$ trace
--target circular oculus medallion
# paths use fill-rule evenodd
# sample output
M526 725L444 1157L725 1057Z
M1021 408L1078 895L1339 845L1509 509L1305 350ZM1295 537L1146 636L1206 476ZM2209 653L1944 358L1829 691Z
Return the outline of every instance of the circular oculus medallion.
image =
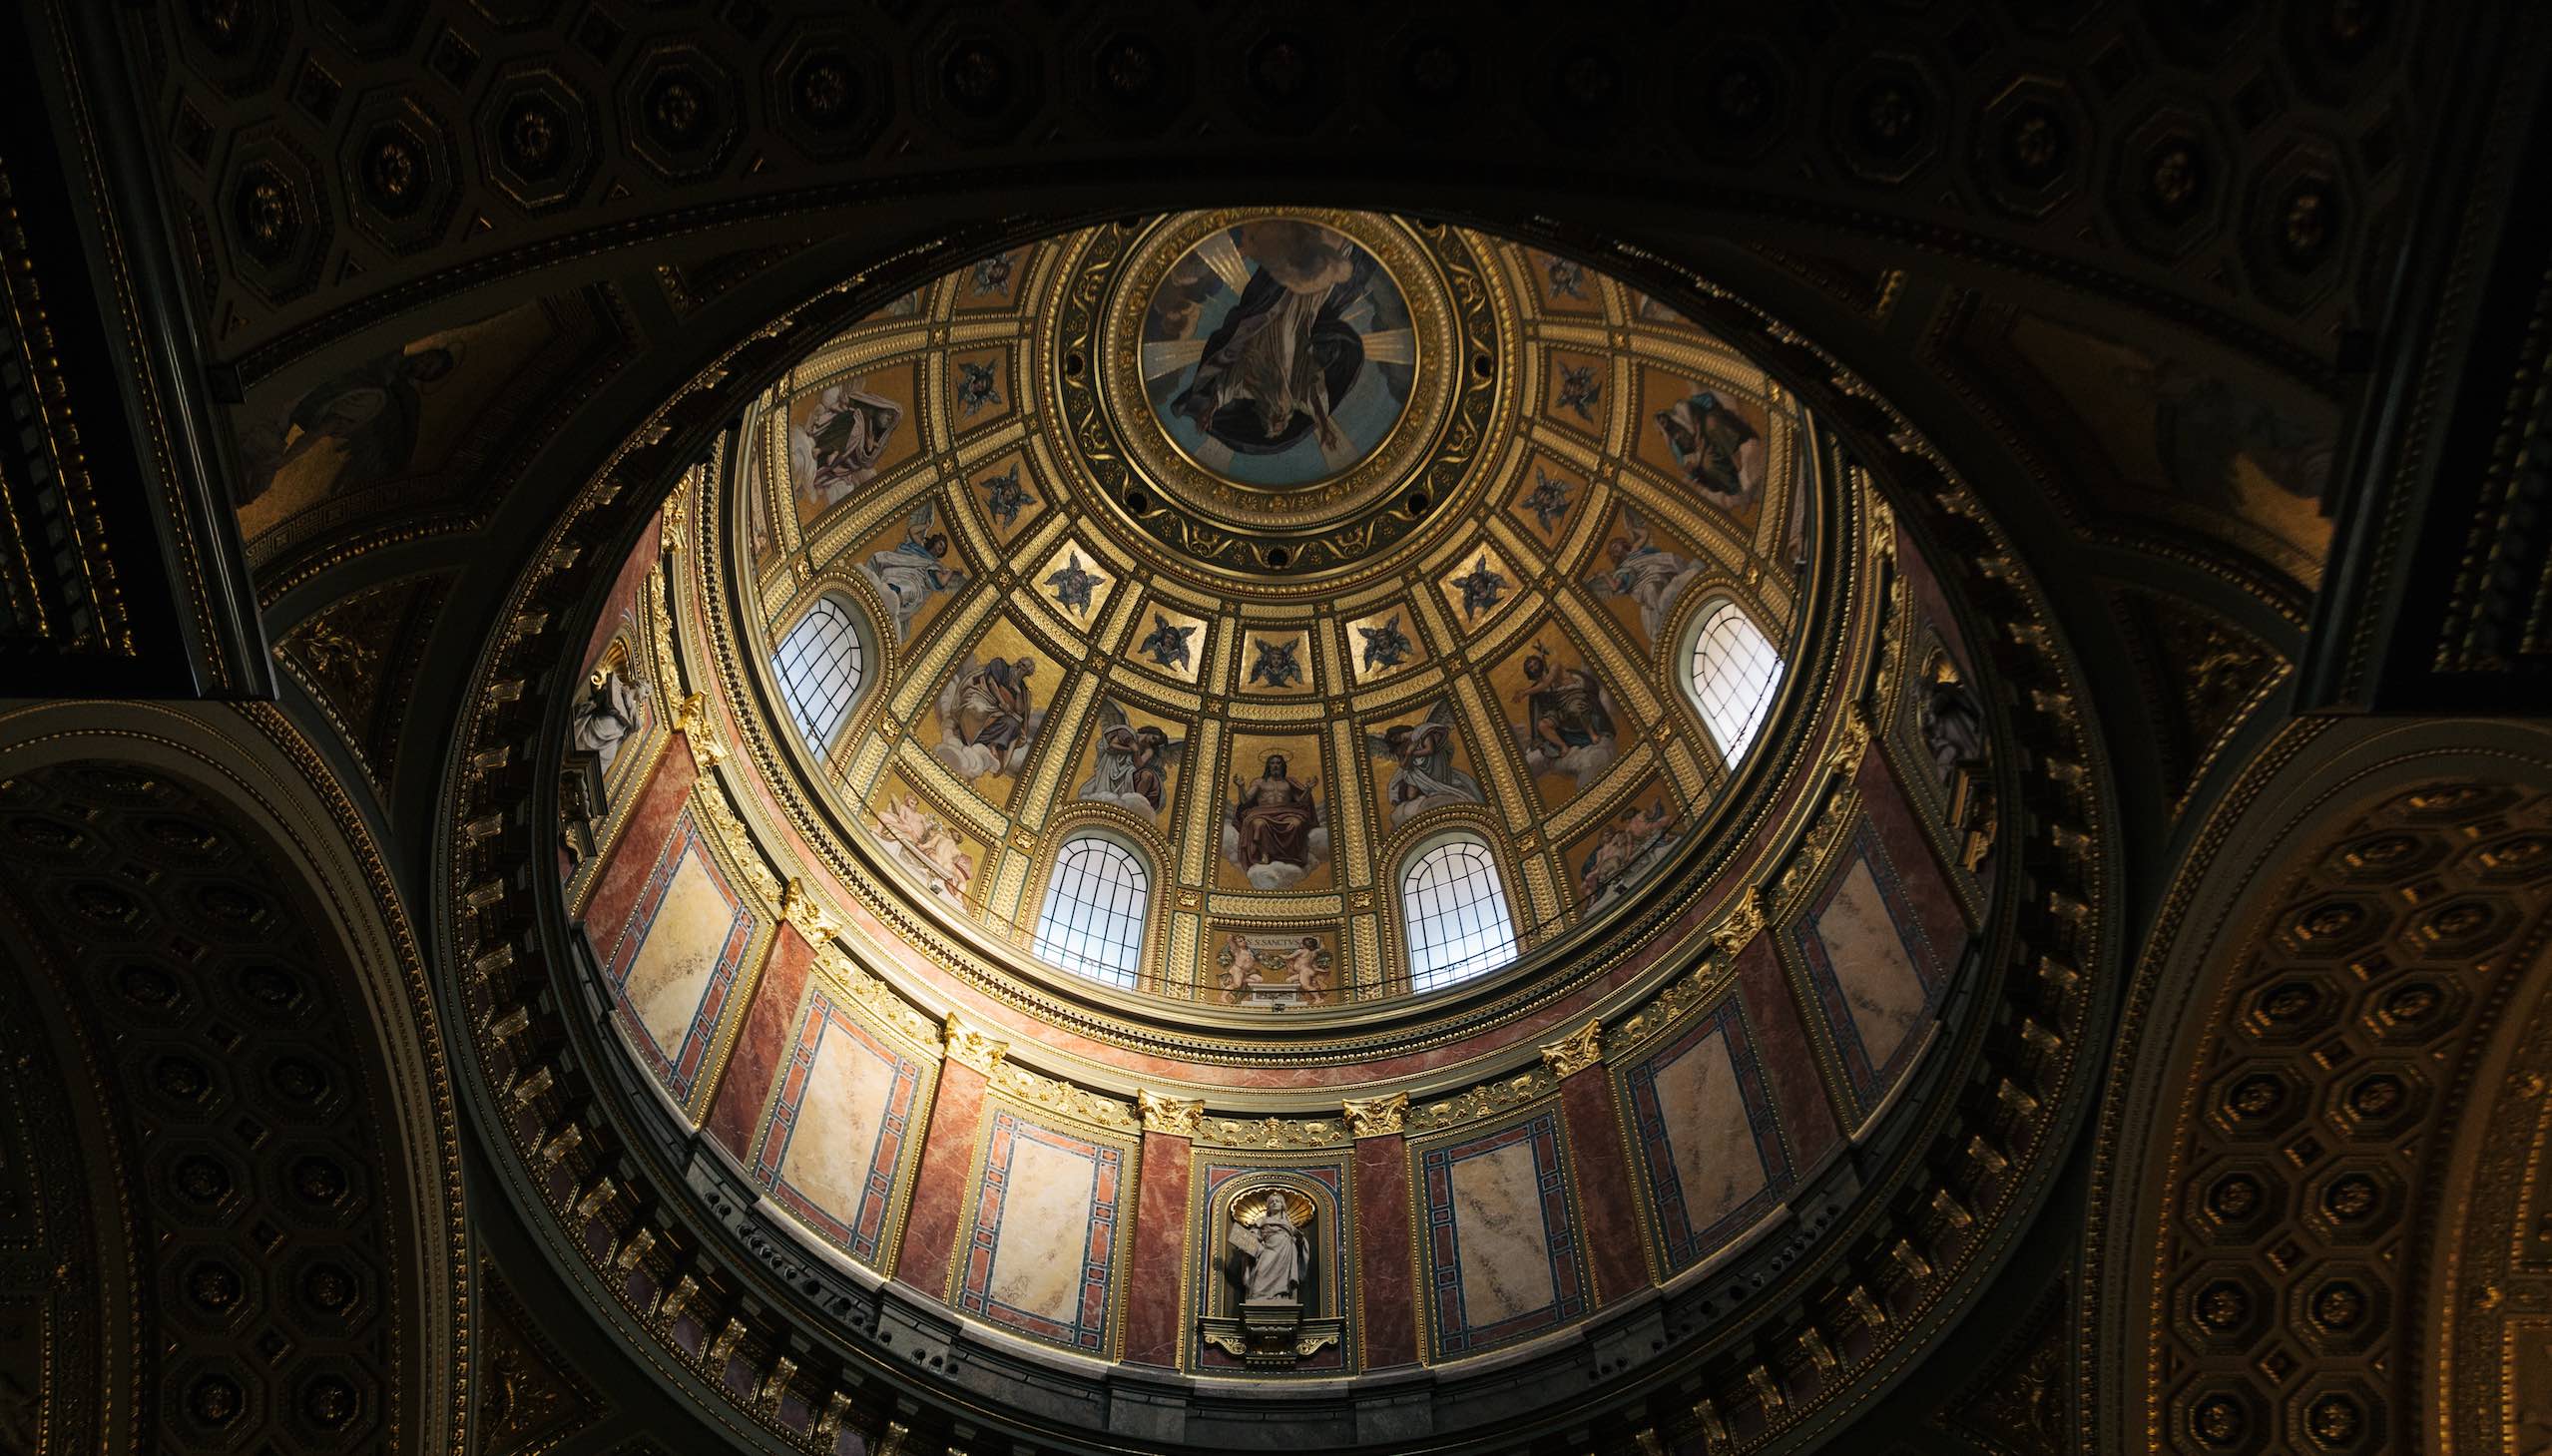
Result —
M1430 247L1396 219L1343 211L1222 211L1174 215L1135 242L1118 273L1102 340L1104 408L1131 461L1170 505L1231 531L1308 536L1384 510L1407 513L1404 490L1443 441L1460 393L1461 323Z

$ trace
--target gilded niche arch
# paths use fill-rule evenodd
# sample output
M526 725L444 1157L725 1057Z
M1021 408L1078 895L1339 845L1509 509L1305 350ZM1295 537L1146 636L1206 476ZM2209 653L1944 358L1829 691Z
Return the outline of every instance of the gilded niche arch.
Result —
M1347 1313L1357 1303L1361 1288L1341 1163L1298 1159L1297 1166L1250 1168L1200 1157L1197 1173L1204 1234L1191 1276L1199 1348L1191 1362L1200 1366L1214 1355L1261 1372L1319 1374L1354 1366L1356 1334ZM1291 1264L1294 1280L1290 1293L1263 1287L1273 1282L1268 1264Z

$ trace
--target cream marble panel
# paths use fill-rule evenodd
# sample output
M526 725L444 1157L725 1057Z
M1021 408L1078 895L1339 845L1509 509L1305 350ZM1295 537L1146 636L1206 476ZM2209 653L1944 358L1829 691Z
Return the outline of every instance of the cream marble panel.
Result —
M735 913L696 851L685 853L627 977L625 993L640 1022L669 1057L679 1048L730 933Z
M894 1063L835 1028L827 1032L807 1081L779 1175L813 1204L854 1225L897 1075Z
M1767 1179L1743 1102L1725 1032L1715 1032L1657 1071L1654 1084L1666 1126L1673 1169L1684 1198L1688 1221L1694 1229L1705 1228L1761 1190Z
M1913 1029L1925 1000L1925 988L1866 861L1855 859L1833 899L1815 925L1845 998L1872 1068L1885 1065Z
M1083 1269L1091 1234L1094 1199L1093 1163L1089 1160L1021 1135L1014 1140L993 1261L986 1291L998 1302L1066 1324L1078 1323Z
M1450 1165L1451 1199L1459 1256L1464 1319L1474 1329L1550 1306L1557 1298L1532 1144L1519 1141L1494 1152L1466 1158Z

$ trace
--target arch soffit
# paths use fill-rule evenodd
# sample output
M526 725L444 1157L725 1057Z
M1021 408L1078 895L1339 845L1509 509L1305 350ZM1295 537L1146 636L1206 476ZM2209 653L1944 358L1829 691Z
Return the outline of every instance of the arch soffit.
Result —
M312 928L349 974L350 990L373 1035L374 1066L385 1080L380 1103L392 1119L384 1138L395 1150L393 1226L405 1231L398 1282L413 1290L411 1365L399 1378L417 1394L413 1450L463 1452L472 1385L466 1329L470 1279L457 1119L444 1040L417 939L378 843L315 749L282 713L268 705L50 703L0 715L0 777L78 761L129 762L182 778L238 817L296 879L300 899L322 912Z
M2192 1078L2213 1075L2208 1051L2232 1032L2207 1013L2251 960L2303 871L2358 814L2425 781L2458 779L2552 791L2552 729L2516 722L2298 719L2268 738L2204 814L2150 916L2122 993L2114 1046L2097 1110L2080 1286L2084 1413L2096 1433L2136 1432L2165 1417L2162 1399L2137 1372L2148 1370L2150 1342L2163 1336L2174 1293L2154 1286L2152 1257L2175 1235L2163 1226L2173 1195L2165 1180L2199 1094ZM2444 1098L2426 1109L2438 1127L2453 1126ZM2396 1329L2406 1327L2408 1312L2395 1308ZM2118 1372L2102 1386L2099 1371Z

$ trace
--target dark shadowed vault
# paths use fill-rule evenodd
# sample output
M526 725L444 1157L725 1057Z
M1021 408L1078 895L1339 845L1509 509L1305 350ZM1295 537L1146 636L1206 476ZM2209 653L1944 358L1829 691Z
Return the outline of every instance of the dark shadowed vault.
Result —
M1994 1453L2534 1450L2552 1440L2552 1241L2538 1181L2552 1053L2545 244L2519 203L2544 164L2548 19L2520 6L1956 4L1561 13L1042 6L33 0L13 15L0 164L0 649L12 670L0 735L0 1449L528 1453L1312 1451ZM1411 884L1438 850L1508 925L1438 954ZM1738 702L1733 613L1780 665Z

